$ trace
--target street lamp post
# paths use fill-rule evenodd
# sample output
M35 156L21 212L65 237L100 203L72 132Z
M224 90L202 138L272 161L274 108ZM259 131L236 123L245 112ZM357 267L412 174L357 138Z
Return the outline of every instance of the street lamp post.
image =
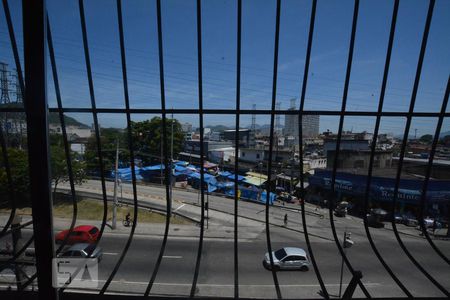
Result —
M122 184L121 187L121 199L123 202L123 195Z
M206 227L208 230L209 226L209 193L207 189L207 199L205 207L207 215L206 220L207 222Z
M173 181L172 183L173 175L173 161L174 135L173 131L174 129L174 120L173 113L172 111L171 122L171 149L170 168L170 175L169 179L170 185L170 214L172 214L173 194Z
M117 187L119 178L118 177L118 170L119 150L119 140L117 140L116 143L116 149L115 168L115 176L114 187L113 208L112 225L112 229L116 229L117 217L117 204L118 206L117 199Z
M345 230L344 235L343 243L344 253L345 256L345 250L346 248L350 248L354 243L351 239L351 235L350 231L348 234ZM340 277L339 297L339 298L341 297L342 285L343 273L344 257L342 256L341 266Z
M123 200L123 194L122 185L122 181L119 177L118 181L118 185L120 188L121 198L120 196L122 202Z
M289 171L290 176L289 187L289 192L292 196L292 169L291 165L288 165L287 168Z
M290 170L290 185L291 195L294 190L295 193L295 183L293 179L293 168L291 165Z

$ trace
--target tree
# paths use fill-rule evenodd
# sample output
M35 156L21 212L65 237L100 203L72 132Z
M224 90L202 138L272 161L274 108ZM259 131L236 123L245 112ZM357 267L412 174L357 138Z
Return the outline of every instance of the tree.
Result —
M15 201L17 206L29 206L29 188L30 182L29 177L28 156L26 151L18 148L7 148L8 161L9 163L13 186L13 190ZM2 200L0 203L1 206L9 205L6 199L10 199L9 184L2 151L0 148L0 197Z
M121 167L129 166L130 160L128 145L127 135L125 131L121 129L111 128L102 128L100 131L100 137L103 163L105 170L102 172L107 173L114 168L116 148L117 146L117 140L119 143L119 163ZM98 175L100 166L98 156L97 144L95 134L88 139L86 146L84 159L86 163L86 167L89 173L92 174Z
M447 135L445 136L441 139L442 143L446 146L450 146L450 135Z
M67 164L67 158L64 150L62 146L58 144L50 146L51 170L51 178L53 186L53 194L55 198L58 183L65 182L69 181L69 174ZM71 164L74 184L80 184L85 181L86 176L85 167L85 163L78 160L74 158L73 151L71 154Z
M426 144L430 144L431 143L433 139L433 135L429 134L424 134L426 135L422 135L419 140L421 140L419 141Z
M154 117L150 120L131 123L132 130L133 146L136 152L135 156L143 161L143 163L150 163L153 161L160 160L162 151L162 119L159 117ZM182 150L184 139L184 134L182 130L181 125L176 119L166 119L166 131L167 155L170 156L172 132L172 121L173 123L173 146L174 158Z

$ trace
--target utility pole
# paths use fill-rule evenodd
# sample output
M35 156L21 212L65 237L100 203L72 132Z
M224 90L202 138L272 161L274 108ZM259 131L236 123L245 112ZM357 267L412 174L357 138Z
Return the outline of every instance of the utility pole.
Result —
M289 165L288 168L290 172L290 177L289 188L289 192L292 196L293 192L293 169L292 165Z
M344 231L344 238L343 242L344 254L345 256L345 250L346 248L350 248L353 244L354 243L351 239L351 233L346 233L348 232ZM343 273L344 259L342 255L340 277L339 298L341 298L342 285Z
M207 222L206 227L208 230L209 226L209 195L208 186L207 188L207 200L205 206L206 211L207 215L206 220Z
M112 225L112 229L116 229L117 217L117 204L118 204L117 199L117 195L118 175L118 170L119 150L119 142L117 139L116 144L116 153L115 168L115 172L114 191L113 210Z

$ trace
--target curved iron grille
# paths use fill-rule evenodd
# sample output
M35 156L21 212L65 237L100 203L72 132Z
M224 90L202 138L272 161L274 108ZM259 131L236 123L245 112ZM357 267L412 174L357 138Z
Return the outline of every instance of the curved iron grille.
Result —
M123 1L116 0L122 76L125 108L97 108L94 80L92 74L84 4L83 0L78 1L83 46L91 106L83 108L63 107L51 29L51 21L47 15L44 1L23 1L25 80L22 76L22 69L8 2L3 0L3 8L15 64L19 77L20 89L25 98L23 107L1 106L0 113L26 113L28 129L27 137L31 184L31 195L42 195L39 199L33 197L33 235L10 257L1 263L2 268L8 265L20 265L18 259L33 242L36 249L35 273L17 285L17 291L1 291L6 295L31 296L30 287L36 279L40 297L47 299L70 297L91 297L91 294L73 294L64 288L58 289L52 288L52 276L48 269L52 258L65 248L69 234L54 252L53 239L52 210L49 173L49 155L46 116L48 112L57 113L61 124L64 150L66 158L73 212L69 232L73 231L77 221L77 201L69 139L66 129L65 118L66 113L88 113L92 115L99 167L103 208L98 245L107 226L108 210L107 181L104 174L105 169L98 114L125 114L127 127L127 147L130 159L132 191L133 222L124 246L112 270L93 298L112 292L110 285L126 258L138 224L138 188L135 170L135 154L133 144L131 115L157 114L162 116L162 154L164 169L165 195L165 220L162 240L150 278L142 295L155 297L152 293L168 245L173 195L170 187L172 162L169 158L167 123L167 115L193 114L198 116L200 133L200 165L204 166L204 115L227 115L235 117L235 127L239 129L241 116L258 115L270 117L268 164L266 170L268 175L264 223L275 296L279 299L284 297L278 271L274 268L271 210L281 208L269 206L274 166L275 119L277 115L298 115L299 164L300 194L302 199L306 197L303 144L304 137L302 125L304 116L315 115L336 116L339 120L328 198L329 224L337 252L351 275L351 280L342 296L349 299L358 286L360 290L359 297L376 297L355 266L355 262L346 253L336 230L333 210L338 200L336 189L344 121L346 117L375 117L375 124L373 138L370 144L370 157L363 201L363 219L364 233L376 258L401 291L400 297L413 298L416 293L404 283L393 265L382 254L368 222L370 190L373 178L374 160L381 119L385 117L401 117L407 119L400 149L390 214L395 215L407 143L413 118L436 118L437 122L421 190L418 219L420 228L426 242L423 247L438 257L444 266L448 268L449 260L444 250L431 238L424 222L427 195L435 155L444 120L450 114L447 110L450 82L448 78L440 112L415 112L415 104L436 0L430 0L421 45L408 112L385 111L383 108L400 1L394 0L380 95L377 111L347 111L347 102L358 21L360 0L354 0L352 23L341 106L341 110L304 110L316 18L317 0L312 0L305 63L300 95L300 107L294 110L277 110L278 54L282 0L276 0L276 11L271 108L255 110L241 109L242 0L237 0L236 95L236 109L205 109L203 104L202 1L196 1L198 100L198 109L166 108L161 0L156 0L156 21L157 31L161 108L130 108L122 11ZM205 252L205 232L208 220L209 201L204 189L200 188L199 200L200 204L199 237L190 290L183 298L192 298L197 296L202 263ZM439 292L437 297L449 297L448 281L436 277L425 264L410 251L398 229L394 219L391 220L395 246L399 246L406 257L415 266L414 271L423 275ZM305 203L301 201L300 218L305 242L318 283L319 295L327 299L333 297L326 282L327 272L320 268L316 254L318 246L312 244ZM233 243L233 283L232 288L234 299L241 296L239 269L239 231L238 180L239 164L236 158L234 166ZM3 125L0 129L0 137L5 173L7 178L11 211L1 231L0 238L4 239L15 230L12 225L16 212L14 186ZM46 48L48 52L57 102L57 108L47 108L46 95ZM236 156L239 151L239 130L235 131L234 143ZM200 183L205 181L205 169L200 167ZM383 297L400 296L384 293ZM20 226L30 226L30 221Z

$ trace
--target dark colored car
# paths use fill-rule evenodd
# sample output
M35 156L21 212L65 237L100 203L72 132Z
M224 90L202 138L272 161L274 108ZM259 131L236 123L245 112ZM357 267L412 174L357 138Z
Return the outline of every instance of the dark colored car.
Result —
M82 225L74 228L67 241L67 244L86 243L90 244L96 242L99 234L99 230L97 227L90 225ZM55 239L56 243L62 243L69 232L69 230L64 230L57 234Z

